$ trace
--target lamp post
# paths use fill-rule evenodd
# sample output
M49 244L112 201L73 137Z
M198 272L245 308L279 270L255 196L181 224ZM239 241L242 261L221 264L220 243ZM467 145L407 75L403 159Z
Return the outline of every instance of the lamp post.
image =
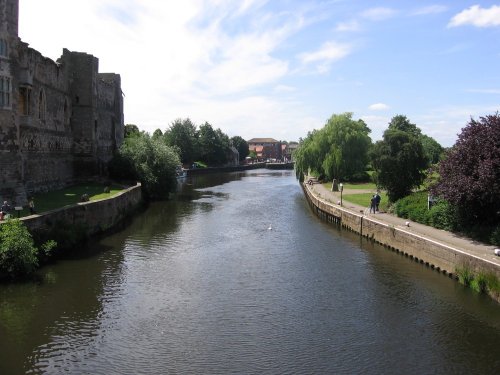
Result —
M342 207L342 198L343 188L343 184L341 183L340 182L339 187L341 197L341 201L340 199L341 204L340 204Z

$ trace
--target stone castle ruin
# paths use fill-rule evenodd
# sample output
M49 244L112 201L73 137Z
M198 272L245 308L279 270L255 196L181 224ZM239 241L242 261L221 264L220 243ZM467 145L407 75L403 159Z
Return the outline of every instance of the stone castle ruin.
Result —
M119 74L98 72L98 59L91 55L64 49L61 57L55 62L33 49L18 37L19 0L0 0L0 201L7 200L14 205L25 205L30 194L59 188L89 177L106 175L106 165L123 141L124 128L121 80Z

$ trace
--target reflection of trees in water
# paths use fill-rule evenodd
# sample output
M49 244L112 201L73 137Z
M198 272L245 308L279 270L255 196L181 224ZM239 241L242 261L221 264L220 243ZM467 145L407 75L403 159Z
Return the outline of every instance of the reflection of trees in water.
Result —
M59 261L40 269L38 282L32 281L10 285L0 285L0 373L6 374L25 373L26 368L33 368L36 364L40 352L50 351L51 348L61 344L56 341L62 336L76 340L91 340L98 330L103 309L103 302L106 286L119 280L120 266L123 259L120 252L114 252L111 257L107 252L105 263L93 257ZM106 247L100 245L100 251L107 251ZM70 341L65 345L72 345Z

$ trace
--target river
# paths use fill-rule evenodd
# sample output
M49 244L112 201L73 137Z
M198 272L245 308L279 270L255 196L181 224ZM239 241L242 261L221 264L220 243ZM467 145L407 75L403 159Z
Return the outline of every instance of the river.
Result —
M171 201L154 203L125 228L40 270L37 281L0 286L0 374L375 374L500 374L500 307L488 298L475 293L443 275L353 234L322 222L310 210L292 171L255 171L194 177L181 184L178 197Z

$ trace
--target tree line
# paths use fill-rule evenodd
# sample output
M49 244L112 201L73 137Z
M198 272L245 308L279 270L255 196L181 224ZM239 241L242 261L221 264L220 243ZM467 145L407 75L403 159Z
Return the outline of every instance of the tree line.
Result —
M176 189L176 172L180 165L193 166L224 166L230 161L233 155L231 145L239 152L240 161L245 159L249 152L248 144L241 136L228 137L220 128L214 129L210 123L206 122L199 126L195 125L190 118L174 120L164 132L159 129L155 130L152 135L144 131L140 131L136 125L128 123L125 127L124 141L117 153L109 165L110 177L120 180L136 180L141 181L145 195L149 198L157 199L165 198Z
M467 233L492 243L500 244L500 146L500 117L498 113L470 121L462 130L454 146L448 149L443 148L436 140L426 135L404 115L396 115L390 120L381 140L373 143L369 135L371 131L362 119L355 120L352 113L333 114L321 129L309 132L294 155L297 177L302 179L305 174L313 174L323 179L354 182L373 180L378 188L386 190L389 201L393 204L412 194L424 185L426 191L434 196L438 204L435 210L435 217L429 219L426 224L435 222L445 228ZM371 178L367 172L371 170Z

